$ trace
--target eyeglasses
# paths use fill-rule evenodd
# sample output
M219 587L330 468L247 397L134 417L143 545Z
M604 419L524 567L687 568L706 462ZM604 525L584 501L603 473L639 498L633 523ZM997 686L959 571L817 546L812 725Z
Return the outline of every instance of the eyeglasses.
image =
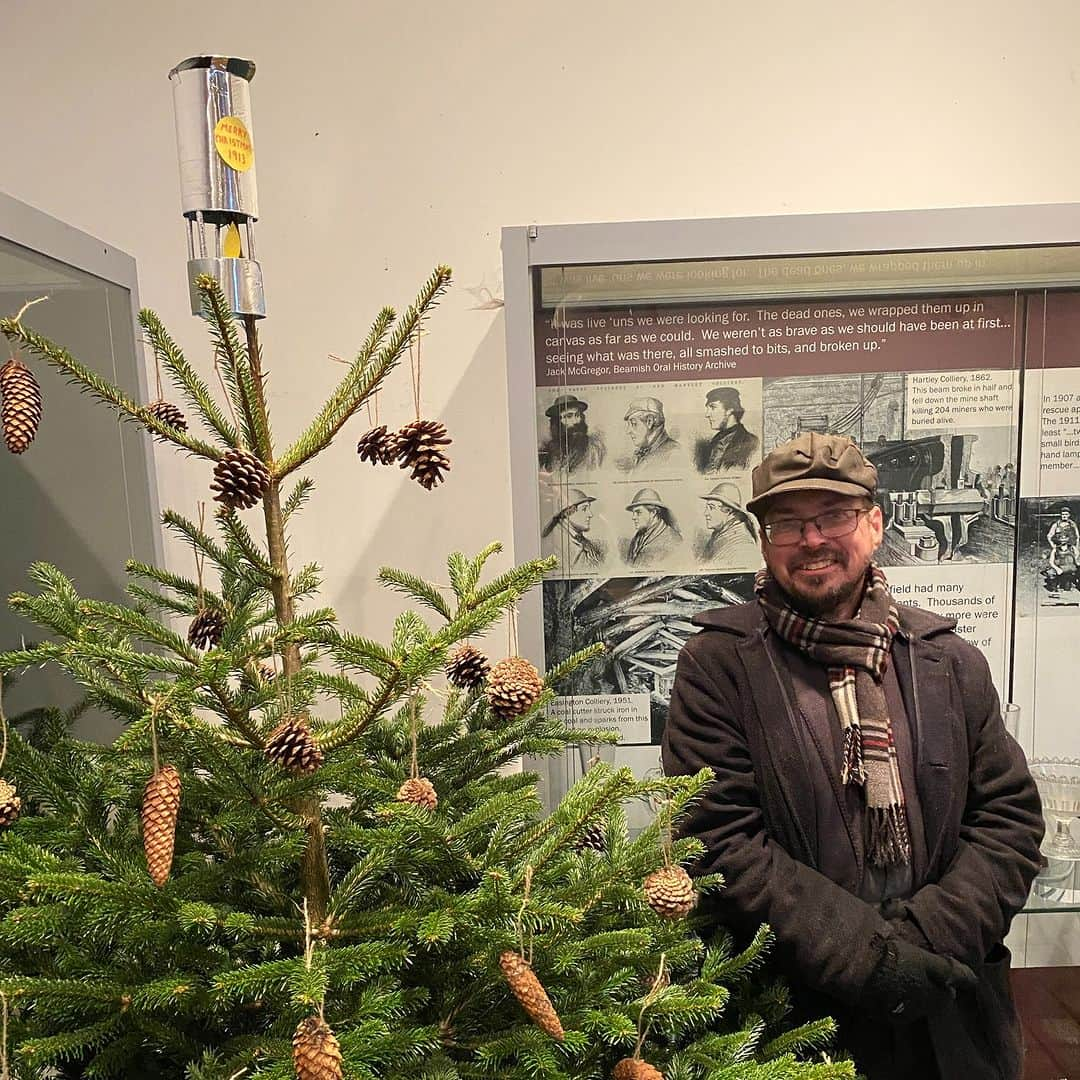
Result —
M804 519L790 518L763 524L764 531L770 543L775 546L790 546L801 542L807 524L813 523L820 535L828 539L839 538L850 534L855 531L861 514L870 513L870 508L843 508L828 511L811 518Z

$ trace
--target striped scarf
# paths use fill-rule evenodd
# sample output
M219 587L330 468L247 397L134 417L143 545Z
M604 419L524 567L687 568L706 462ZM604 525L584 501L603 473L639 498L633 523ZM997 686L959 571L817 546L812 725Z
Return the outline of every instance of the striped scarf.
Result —
M794 611L767 570L760 570L755 580L755 592L768 624L782 639L827 667L831 693L841 725L843 737L842 783L860 785L866 801L866 853L873 866L910 863L911 852L904 798L895 744L882 682L888 661L892 640L898 626L898 614L881 569L871 565L861 606L856 618L838 622L822 622Z

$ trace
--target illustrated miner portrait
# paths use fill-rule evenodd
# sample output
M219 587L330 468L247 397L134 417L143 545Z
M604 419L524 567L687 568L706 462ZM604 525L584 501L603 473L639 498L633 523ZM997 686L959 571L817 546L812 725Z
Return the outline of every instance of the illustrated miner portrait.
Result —
M722 481L701 497L705 530L699 535L694 554L702 565L726 567L757 567L761 561L758 535L752 516L742 506L741 494L737 485L729 481Z
M739 391L732 387L716 387L707 394L705 402L705 415L708 426L716 434L698 441L695 454L695 464L699 471L706 474L746 469L755 458L759 447L759 439L742 424L744 412Z
M570 473L595 470L602 465L605 455L604 441L599 434L590 433L586 417L588 403L570 394L560 396L544 411L549 420L549 438L540 446L539 463L541 471Z
M654 488L642 488L625 508L631 515L634 533L622 541L622 554L626 565L638 567L650 567L664 564L682 546L683 540L670 509Z
M601 541L588 537L593 519L592 504L597 500L577 488L570 487L561 492L561 506L545 525L542 534L542 546L544 556L557 555L563 569L585 571L594 569L604 562L606 554L606 547Z
M677 456L681 445L667 433L663 403L658 398L644 397L631 400L624 416L627 437L632 451L617 462L619 469L632 476L642 476L655 475L671 468L673 457Z

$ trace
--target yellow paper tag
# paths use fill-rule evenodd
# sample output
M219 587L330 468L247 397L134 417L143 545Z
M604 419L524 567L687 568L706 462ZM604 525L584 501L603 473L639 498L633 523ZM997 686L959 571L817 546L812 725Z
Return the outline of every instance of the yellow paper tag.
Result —
M214 129L214 142L219 155L225 163L238 172L244 172L250 169L254 163L253 147L250 135L243 121L234 116L225 116L218 120Z
M240 231L235 223L230 223L226 229L223 244L223 256L227 258L240 258L242 254Z

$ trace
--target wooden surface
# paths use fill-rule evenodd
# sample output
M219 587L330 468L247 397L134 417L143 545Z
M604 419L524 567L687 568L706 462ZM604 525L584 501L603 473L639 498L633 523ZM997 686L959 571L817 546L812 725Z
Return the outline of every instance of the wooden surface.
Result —
M1012 970L1012 985L1024 1030L1027 1052L1024 1080L1080 1080L1080 967L1055 967L1051 968L1021 968Z

